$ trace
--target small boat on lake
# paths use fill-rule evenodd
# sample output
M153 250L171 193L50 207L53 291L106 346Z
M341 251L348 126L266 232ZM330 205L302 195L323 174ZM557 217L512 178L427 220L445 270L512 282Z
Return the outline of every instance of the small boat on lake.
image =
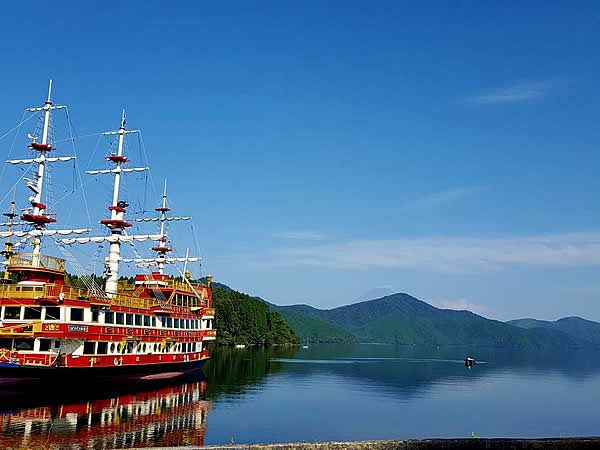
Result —
M468 357L464 360L465 366L466 367L471 367L475 364L476 360L470 357Z

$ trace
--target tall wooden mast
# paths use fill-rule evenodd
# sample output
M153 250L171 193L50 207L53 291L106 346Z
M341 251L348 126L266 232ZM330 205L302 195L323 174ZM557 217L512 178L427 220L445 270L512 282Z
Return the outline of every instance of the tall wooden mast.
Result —
M110 240L109 254L106 258L105 263L105 291L110 296L116 295L117 291L119 264L121 258L120 254L121 240L120 238L124 229L132 226L132 224L124 220L124 215L128 204L124 201L119 200L119 194L121 178L121 173L132 172L139 172L147 170L149 168L122 168L123 164L129 161L123 154L124 140L126 134L139 133L139 130L128 130L125 128L126 122L125 110L123 109L120 128L117 130L102 133L107 136L114 135L118 135L118 145L116 154L112 154L105 158L110 162L116 164L113 169L105 170L87 171L88 174L110 173L114 174L114 178L112 202L108 208L111 213L110 219L101 221L111 232L112 240Z
M44 117L42 139L42 143L37 143L37 137L31 136L32 141L28 148L39 152L39 156L36 160L38 166L35 180L28 181L28 186L33 192L33 196L29 197L33 210L31 214L24 214L21 219L31 223L36 229L41 230L49 223L56 222L56 219L50 217L44 214L47 206L41 202L43 187L45 168L47 160L47 153L55 149L49 142L48 138L51 115L51 111L66 108L64 105L53 105L51 100L52 88L52 81L50 79L47 99L43 107L37 107L27 108L26 110L31 112L44 111ZM36 236L31 241L32 246L33 266L38 266L41 250L41 238Z

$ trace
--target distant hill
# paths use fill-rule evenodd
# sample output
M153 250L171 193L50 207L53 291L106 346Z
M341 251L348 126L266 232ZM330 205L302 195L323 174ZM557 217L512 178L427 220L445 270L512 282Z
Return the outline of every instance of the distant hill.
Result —
M535 349L543 347L556 348L566 348L590 345L590 341L582 339L559 329L536 327L529 329L482 317L471 312L442 309L434 307L407 294L399 293L372 300L327 310L322 310L306 305L274 306L284 317L296 315L289 323L292 328L298 323L302 324L299 330L294 329L300 337L306 330L300 331L303 325L299 318L317 327L319 322L312 322L307 319L324 322L359 339L363 342L374 342L406 344L453 345L487 345Z
M228 292L233 292L234 290L228 286L222 283L214 281L212 281L210 285L214 288L220 288ZM197 280L198 281L202 283L205 284L207 283L206 277L203 277Z
M546 321L527 318L508 321L507 323L512 325L527 329L546 329L557 330L562 332L573 338L591 343L595 345L600 345L600 323L588 320L578 317L566 317L555 321Z
M358 338L350 332L325 321L300 313L289 310L284 307L279 307L275 305L271 305L271 309L279 312L284 318L289 326L291 327L302 342L320 343L351 342L359 342Z

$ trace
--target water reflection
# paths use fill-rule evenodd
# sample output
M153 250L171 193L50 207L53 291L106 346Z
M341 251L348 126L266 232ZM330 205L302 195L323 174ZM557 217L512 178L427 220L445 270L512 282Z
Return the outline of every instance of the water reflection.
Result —
M6 411L7 406L15 402L2 403L0 417L0 447L35 448L49 447L68 448L117 448L194 445L204 445L207 415L211 408L211 401L206 399L207 381L183 379L177 384L156 383L128 386L132 393L78 402L70 402ZM32 385L17 387L22 390L17 397L26 402L44 402L43 392ZM92 385L88 396L92 397L102 393ZM64 392L66 397L86 394L72 390ZM55 390L58 386L46 386L46 392ZM135 391L143 387L148 391ZM66 385L59 389L70 389Z

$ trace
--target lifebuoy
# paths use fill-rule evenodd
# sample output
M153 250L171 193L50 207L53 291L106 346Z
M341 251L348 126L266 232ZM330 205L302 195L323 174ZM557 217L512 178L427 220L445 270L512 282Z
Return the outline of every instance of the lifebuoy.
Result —
M11 351L10 350L6 348L2 348L1 350L0 348L0 361L10 361L11 353Z

